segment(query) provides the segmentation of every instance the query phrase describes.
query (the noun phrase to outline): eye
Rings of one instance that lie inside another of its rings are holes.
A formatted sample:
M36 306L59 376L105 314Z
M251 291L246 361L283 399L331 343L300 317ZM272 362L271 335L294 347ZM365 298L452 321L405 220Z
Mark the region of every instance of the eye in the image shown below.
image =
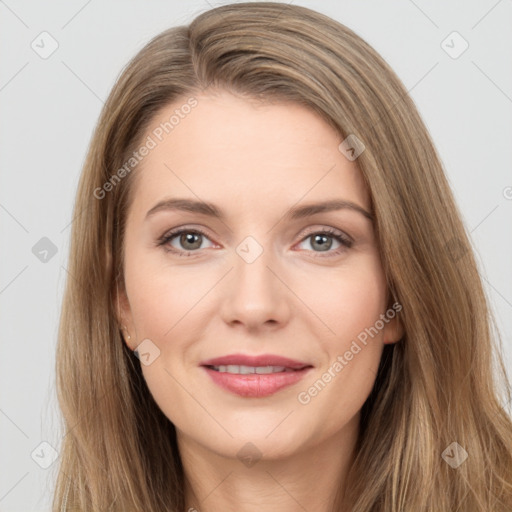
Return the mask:
M318 253L327 253L326 256L322 254L315 254L315 257L327 257L338 255L353 245L353 240L342 232L331 228L327 228L320 231L316 231L311 233L304 238L301 243L302 244L309 240L310 240L309 245L313 248L313 252ZM333 244L333 240L339 244L338 249L331 251Z
M209 240L207 234L200 229L196 228L177 228L164 234L157 242L157 246L162 246L165 251L173 253L181 257L190 257L195 255L193 253L205 248L203 245L204 239ZM312 252L317 253L327 253L325 254L315 254L315 257L327 257L339 255L353 245L353 240L347 235L342 232L332 228L326 228L322 230L312 232L304 237L300 243L303 244L310 239L309 245L313 248ZM333 246L333 240L340 245L335 250L331 250Z
M166 233L158 240L157 245L163 247L166 251L174 253L179 256L183 256L188 257L193 255L190 253L203 249L202 245L203 239L208 239L206 233L197 228L193 229L187 228L179 228ZM171 243L175 242L182 247L177 247Z

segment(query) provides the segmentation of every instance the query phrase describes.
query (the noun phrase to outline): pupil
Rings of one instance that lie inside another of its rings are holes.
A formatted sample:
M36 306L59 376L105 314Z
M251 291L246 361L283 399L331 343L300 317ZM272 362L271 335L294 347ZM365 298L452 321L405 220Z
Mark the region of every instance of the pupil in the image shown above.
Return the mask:
M183 243L186 248L188 243L192 244L192 247L188 246L189 249L196 249L200 247L201 243L200 239L200 235L191 233L187 233L187 234L182 235L181 239L182 245ZM194 238L196 238L195 243L194 242Z
M325 235L315 235L314 238L313 244L320 242L320 243L319 247L321 251L329 250L332 244L332 240L327 240L330 238Z

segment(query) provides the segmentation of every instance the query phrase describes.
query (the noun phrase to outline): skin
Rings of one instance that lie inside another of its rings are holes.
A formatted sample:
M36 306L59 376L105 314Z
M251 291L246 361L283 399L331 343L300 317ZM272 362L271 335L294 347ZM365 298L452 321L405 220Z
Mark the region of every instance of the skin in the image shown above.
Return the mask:
M124 269L126 292L119 297L120 318L131 350L147 338L161 353L148 365L141 365L148 386L160 408L177 429L178 443L187 479L187 506L202 511L264 511L331 510L338 487L341 491L354 454L361 408L372 389L384 344L397 342L403 334L396 317L385 325L307 405L299 402L297 396L315 383L369 326L373 326L390 305L372 221L353 209L342 209L291 221L283 217L290 207L332 199L344 199L370 211L370 199L355 161L350 161L337 149L342 139L319 115L299 105L280 103L262 105L221 90L197 96L198 104L141 162L127 221ZM302 381L265 398L241 397L219 388L200 365L203 360L233 353L283 355L315 366ZM226 214L223 221L202 214L168 210L159 212L145 219L147 212L158 202L167 197L198 199L216 204ZM178 235L166 245L193 255L183 258L157 245L158 239L175 227L200 228L207 233L198 249ZM349 249L332 237L326 239L327 251L323 251L313 236L328 227L344 232L354 240ZM250 264L235 251L247 236L253 236L264 252ZM250 441L262 458L249 468L236 455ZM156 116L152 128L166 120L187 98L166 107Z

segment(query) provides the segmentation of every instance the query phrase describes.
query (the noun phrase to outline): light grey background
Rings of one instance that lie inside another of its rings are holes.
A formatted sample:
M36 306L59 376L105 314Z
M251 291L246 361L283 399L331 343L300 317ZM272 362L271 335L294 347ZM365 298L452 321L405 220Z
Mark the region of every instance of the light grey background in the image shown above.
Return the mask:
M40 442L46 442L59 450L60 437L54 382L54 355L63 286L66 278L72 203L81 167L100 109L123 65L153 36L171 26L188 23L197 14L221 3L201 1L115 1L83 0L43 2L0 0L0 38L3 51L0 69L0 99L2 110L0 168L0 227L1 231L0 300L1 329L0 386L0 512L49 510L57 462L43 470L37 463L51 462L51 449ZM512 120L512 0L492 0L459 2L398 0L388 1L294 1L322 12L347 25L374 46L397 72L415 101L434 139L471 235L481 267L481 273L502 334L508 368L512 367ZM50 238L58 252L44 264L31 250L42 237ZM50 39L40 40L45 30L58 42L58 49L45 60L31 48L31 44L50 49ZM462 42L452 35L443 42L455 30L470 44L467 50L455 59L442 46L455 53Z

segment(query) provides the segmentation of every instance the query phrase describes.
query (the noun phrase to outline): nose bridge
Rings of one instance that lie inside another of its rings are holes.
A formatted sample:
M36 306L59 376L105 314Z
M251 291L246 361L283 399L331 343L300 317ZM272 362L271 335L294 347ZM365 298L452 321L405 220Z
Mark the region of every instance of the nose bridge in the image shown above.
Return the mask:
M266 247L252 236L248 236L236 247L233 262L234 267L229 284L229 292L226 296L223 311L226 321L231 322L236 321L253 326L270 321L281 323L286 321L289 311L287 294L284 286L274 273L279 266L277 259L271 247Z
M262 291L269 294L273 286L270 278L274 277L268 268L272 266L272 258L271 249L267 247L265 249L254 241L248 240L240 243L236 250L237 256L235 259L235 269L234 275L237 288L244 292L253 290L258 293Z
M248 297L252 296L259 301L264 300L268 301L272 297L276 297L275 283L275 277L269 269L272 268L274 259L272 248L268 246L265 247L252 236L248 236L237 246L236 251L234 279L237 293Z

